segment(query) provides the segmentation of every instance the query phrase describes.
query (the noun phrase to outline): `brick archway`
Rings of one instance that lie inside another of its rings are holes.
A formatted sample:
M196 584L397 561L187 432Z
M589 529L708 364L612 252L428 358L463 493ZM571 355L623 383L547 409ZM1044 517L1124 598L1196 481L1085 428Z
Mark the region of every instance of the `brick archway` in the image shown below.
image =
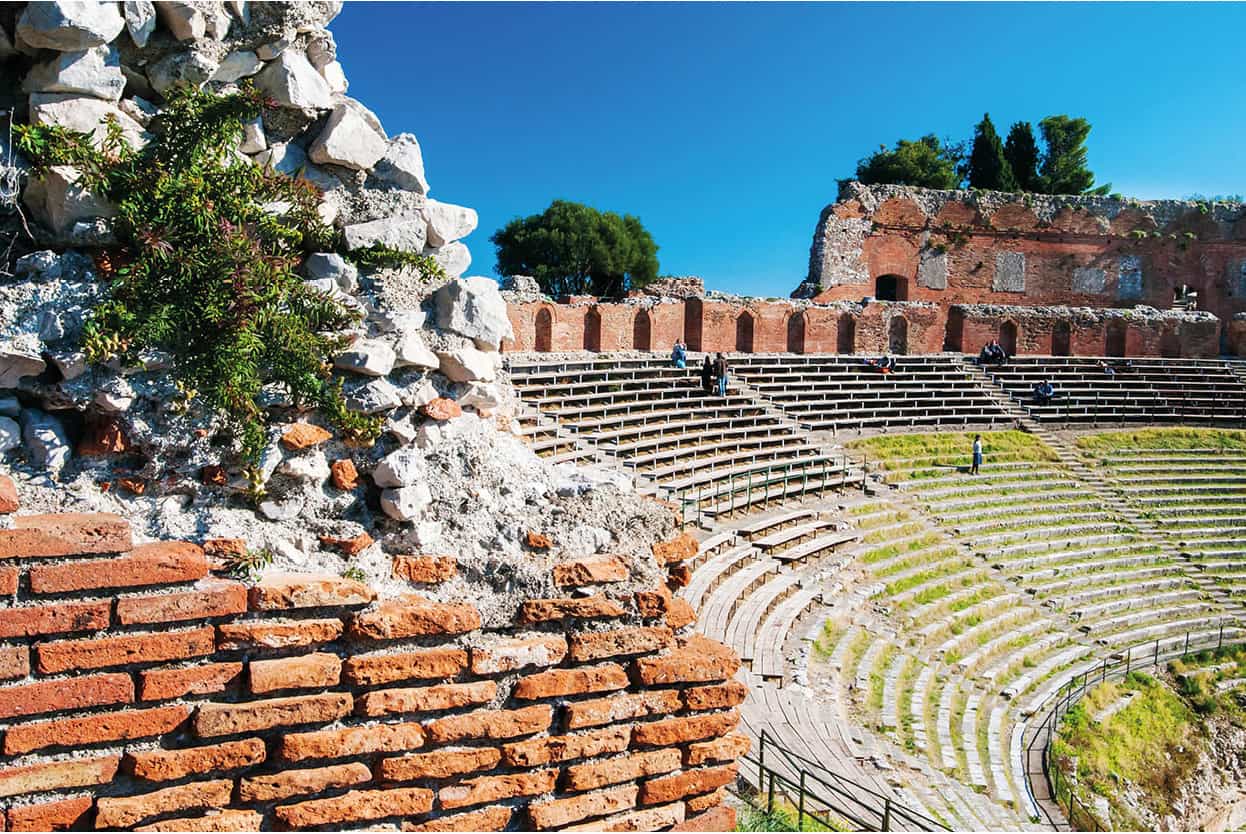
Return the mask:
M805 343L807 324L805 312L796 312L788 318L787 325L786 350L790 353L803 354L805 350Z
M879 275L875 280L875 298L880 301L908 301L908 279L902 276L893 274Z
M1112 320L1107 323L1105 338L1105 355L1115 357L1122 357L1126 356L1127 326L1122 320Z
M844 313L839 317L837 325L837 352L841 354L855 354L856 321L850 313Z
M1017 353L1018 335L1018 327L1016 323L1010 320L1001 323L998 340L1000 345L1008 356L1015 356Z
M902 316L894 316L888 324L888 352L895 355L906 355L908 346L908 320Z
M1072 327L1070 323L1066 321L1057 321L1053 327L1052 336L1051 354L1054 356L1067 356L1071 355L1071 345Z
M642 309L636 315L633 322L633 337L632 342L634 350L648 351L652 350L652 320L648 311Z
M535 321L534 347L537 352L550 352L552 348L553 313L549 307L542 307L537 313Z
M745 311L736 319L735 351L742 353L752 353L754 344L754 316L749 312Z
M584 338L584 349L590 351L597 352L601 351L601 337L602 321L600 312L594 306L585 315Z

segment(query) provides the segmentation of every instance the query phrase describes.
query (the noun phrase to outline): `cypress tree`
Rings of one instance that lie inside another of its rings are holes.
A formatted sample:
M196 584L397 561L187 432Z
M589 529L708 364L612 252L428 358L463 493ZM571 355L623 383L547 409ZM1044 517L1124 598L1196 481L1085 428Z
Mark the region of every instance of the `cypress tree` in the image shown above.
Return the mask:
M1016 190L1016 184L1009 164L1005 157L1003 145L990 119L989 114L984 114L983 120L976 126L973 145L968 164L968 183L970 188L1006 191Z
M1025 192L1042 192L1042 183L1038 172L1039 158L1039 151L1032 126L1029 122L1019 121L1012 125L1004 146L1004 156L1010 167L1018 189Z

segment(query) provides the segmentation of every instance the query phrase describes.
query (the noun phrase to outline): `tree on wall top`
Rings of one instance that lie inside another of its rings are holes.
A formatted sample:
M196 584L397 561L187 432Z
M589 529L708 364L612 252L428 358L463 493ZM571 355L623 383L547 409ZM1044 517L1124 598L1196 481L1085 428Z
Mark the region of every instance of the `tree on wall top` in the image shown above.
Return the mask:
M1085 118L1071 118L1065 115L1055 115L1043 119L1039 124L1046 146L1040 173L1044 192L1051 194L1086 194L1105 195L1110 192L1111 183L1095 186L1093 172L1088 169L1085 141L1091 129L1090 123Z
M864 184L890 184L949 190L958 188L961 178L958 172L959 146L942 143L931 133L915 141L899 140L891 151L882 145L877 152L859 161L856 170L856 180Z
M657 245L637 217L601 211L580 203L555 199L543 213L513 220L493 234L491 240L496 246L499 275L529 275L535 278L544 293L554 296L588 294L603 297L621 297L627 290L640 288L656 279L658 272Z
M1004 191L1016 191L1017 183L1005 154L1003 145L987 113L976 127L972 148L966 168L966 177L970 188Z
M1038 171L1040 154L1031 123L1024 121L1020 121L1013 124L1004 145L1004 155L1012 172L1017 190L1025 192L1042 192L1042 183Z

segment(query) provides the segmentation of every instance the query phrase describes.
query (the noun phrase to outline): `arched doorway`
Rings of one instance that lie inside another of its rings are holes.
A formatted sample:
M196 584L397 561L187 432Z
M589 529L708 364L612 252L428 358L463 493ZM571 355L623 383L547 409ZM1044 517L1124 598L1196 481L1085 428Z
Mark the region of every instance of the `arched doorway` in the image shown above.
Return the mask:
M1126 353L1126 337L1127 327L1123 321L1113 320L1108 322L1106 329L1105 346L1105 355L1115 357L1124 357Z
M1071 326L1069 322L1065 321L1057 321L1053 327L1051 352L1053 356L1071 356Z
M550 352L552 348L552 313L548 307L542 307L537 314L535 322L535 350L539 352Z
M735 351L743 353L749 353L753 352L754 336L754 319L751 313L743 312L737 319L736 328Z
M804 312L797 312L789 317L787 323L787 331L786 348L789 353L803 354L805 350L806 317Z
M881 301L908 301L908 280L902 276L891 274L876 277L875 298Z
M950 352L963 352L964 314L959 310L951 310L948 314L945 333L944 350Z
M844 313L839 317L837 325L837 352L841 354L851 354L855 353L855 320L850 314Z
M652 324L650 315L647 310L640 310L635 317L633 324L633 349L645 351L652 350Z
M599 312L596 308L592 308L585 314L584 339L584 349L590 351L599 352L601 348L601 316Z
M1001 324L999 334L999 342L1005 353L1009 356L1015 356L1017 353L1018 329L1016 324L1009 320Z
M896 355L903 355L907 353L908 321L902 316L895 316L890 320L888 328L888 337L889 353Z
M1182 346L1179 334L1176 329L1167 329L1161 334L1160 349L1161 356L1165 358L1180 358L1182 353Z

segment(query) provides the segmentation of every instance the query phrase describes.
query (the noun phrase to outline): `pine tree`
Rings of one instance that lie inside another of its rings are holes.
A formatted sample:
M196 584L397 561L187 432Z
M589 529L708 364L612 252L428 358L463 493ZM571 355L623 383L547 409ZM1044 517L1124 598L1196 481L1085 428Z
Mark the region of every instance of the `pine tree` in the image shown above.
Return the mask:
M1022 121L1013 123L1004 146L1004 155L1010 167L1018 189L1025 192L1042 192L1042 183L1038 172L1039 158L1039 150L1031 123Z
M1092 126L1085 118L1071 118L1065 115L1048 116L1039 123L1046 146L1041 171L1045 192L1052 194L1107 194L1112 184L1095 186L1093 172L1088 169L1086 140Z
M970 188L1004 191L1015 191L1016 185L1012 171L1005 157L1002 143L990 119L989 114L984 114L983 120L977 125L972 150L968 162L967 177Z

